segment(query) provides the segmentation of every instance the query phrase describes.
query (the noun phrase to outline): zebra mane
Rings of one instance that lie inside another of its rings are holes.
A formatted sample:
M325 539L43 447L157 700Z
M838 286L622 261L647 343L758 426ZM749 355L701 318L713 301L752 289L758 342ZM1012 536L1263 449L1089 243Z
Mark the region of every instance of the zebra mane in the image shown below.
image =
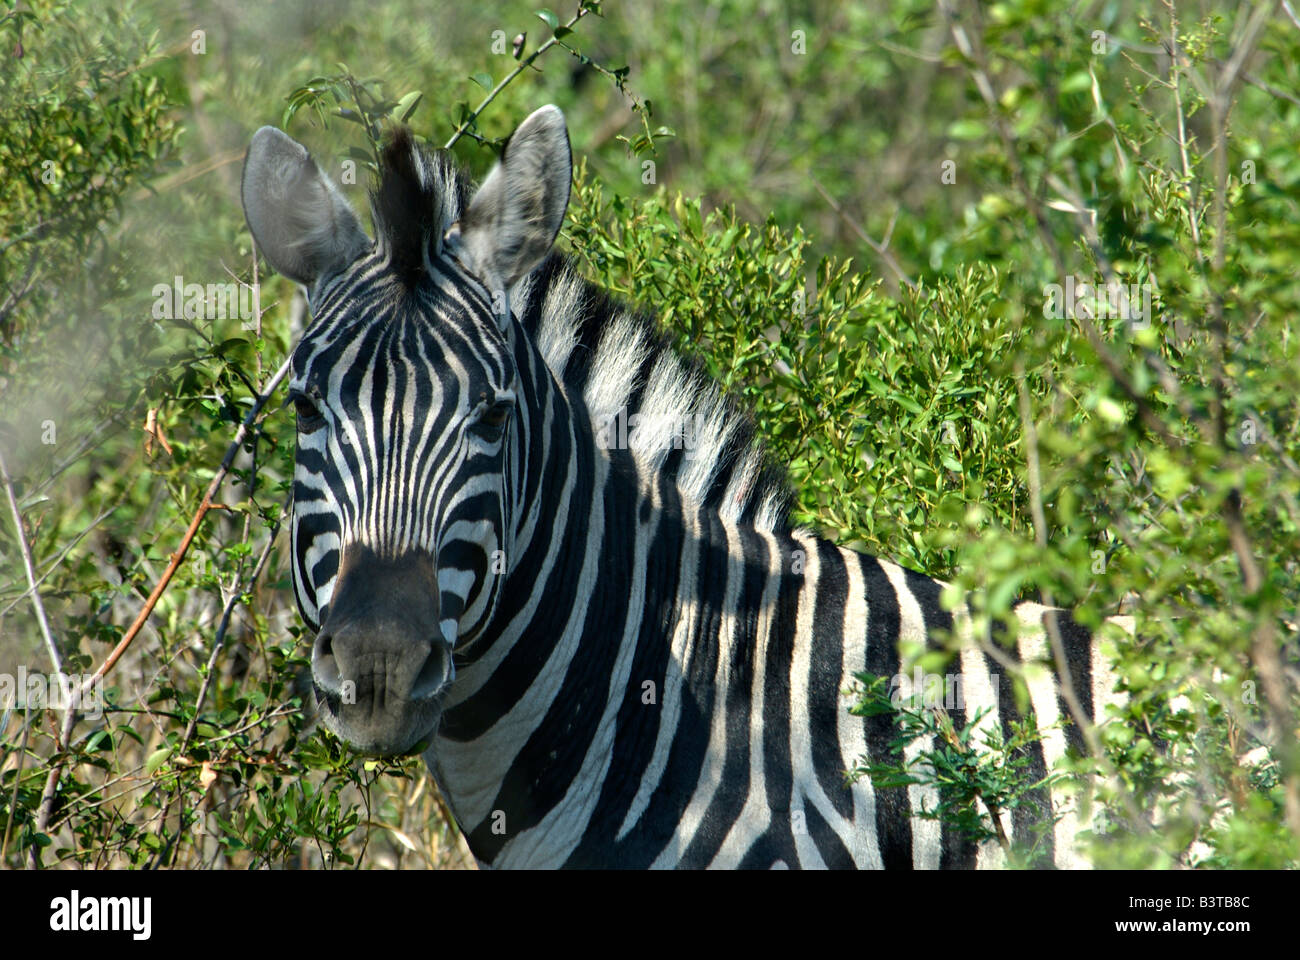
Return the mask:
M392 269L409 288L427 271L428 259L437 255L446 229L459 218L469 199L469 180L459 169L453 156L445 150L429 151L416 141L407 127L396 128L381 154L379 180L370 194L371 210L379 246L387 252Z
M642 438L653 441L648 447L631 446L633 455L648 468L671 478L688 500L717 509L722 519L751 524L762 530L788 530L787 516L792 496L784 473L763 446L748 412L724 392L698 361L678 353L653 314L625 303L582 276L569 258L555 251L519 287L513 298L520 321L532 337L551 371L573 395L581 395L595 431L608 430L620 411L642 417ZM693 457L673 447L668 433L679 424L689 424Z
M723 391L698 360L678 353L651 313L621 301L582 276L569 257L554 251L511 293L513 311L571 400L580 397L596 436L620 415L635 426L644 445L631 444L631 454L649 470L668 477L688 500L716 510L724 520L751 524L760 530L786 530L792 496L786 477L760 441L750 414ZM447 151L425 151L405 128L398 128L382 154L380 181L370 197L378 241L387 250L393 268L410 287L419 279L427 257L436 256L445 230L458 219L470 200L470 181ZM683 424L690 450L675 448L667 432Z

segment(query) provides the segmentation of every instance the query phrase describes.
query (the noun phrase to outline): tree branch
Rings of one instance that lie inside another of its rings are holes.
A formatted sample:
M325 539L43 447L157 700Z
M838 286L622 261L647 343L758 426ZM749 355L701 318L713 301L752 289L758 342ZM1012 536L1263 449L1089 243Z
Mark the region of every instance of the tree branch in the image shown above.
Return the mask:
M518 66L497 83L471 114L460 123L449 140L444 144L444 149L451 149L476 121L484 109L521 73L528 68L544 53L553 46L560 45L560 38L553 34L535 50L521 61ZM580 3L577 11L571 19L561 26L568 31L590 11L584 4Z

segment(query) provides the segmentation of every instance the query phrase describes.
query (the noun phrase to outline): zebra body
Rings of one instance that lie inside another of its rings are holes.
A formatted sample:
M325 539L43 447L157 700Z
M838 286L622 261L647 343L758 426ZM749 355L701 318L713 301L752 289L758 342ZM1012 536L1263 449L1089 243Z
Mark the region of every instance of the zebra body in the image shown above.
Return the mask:
M480 864L504 867L984 867L1005 862L1000 845L975 843L916 812L938 800L926 787L875 791L868 776L846 786L844 773L864 757L883 762L896 735L889 716L852 716L855 673L895 677L907 693L911 660L952 633L963 642L951 668L970 698L991 708L980 723L1006 725L1019 716L1010 681L988 647L975 644L964 610L944 611L940 583L788 526L785 491L743 417L700 372L673 354L646 320L587 284L550 248L567 205L571 159L560 111L545 107L520 125L498 166L472 199L460 173L400 133L386 151L381 183L372 201L379 238L370 243L346 203L297 143L267 127L255 136L244 171L244 204L252 232L273 266L308 286L315 320L295 351L291 385L300 418L293 527L294 585L303 617L317 633L312 670L326 724L363 753L400 753L424 741L428 764ZM1073 685L1091 720L1103 720L1115 683L1096 640L1061 616ZM1052 727L1066 712L1052 673L1025 669L1032 706L1045 735L1029 767L1040 778L1081 741L1076 726ZM1051 660L1039 605L1022 604L1020 640L1002 656L1026 663ZM1046 841L1057 866L1077 866L1071 797L1043 793L1041 807L1065 813ZM608 442L610 423L631 413L648 418L642 445ZM1001 815L1007 836L1026 841L1034 824L1023 808ZM670 442L683 422L702 424L691 445ZM949 709L959 729L970 707Z

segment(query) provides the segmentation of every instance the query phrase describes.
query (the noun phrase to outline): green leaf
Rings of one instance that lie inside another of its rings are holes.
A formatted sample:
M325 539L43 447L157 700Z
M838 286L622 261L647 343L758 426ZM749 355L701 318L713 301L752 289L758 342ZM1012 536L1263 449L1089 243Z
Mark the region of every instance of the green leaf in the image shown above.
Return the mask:
M486 91L490 92L494 86L494 81L490 73L484 72L479 72L472 75L470 79L480 86Z
M988 135L988 128L982 121L971 119L963 119L950 124L947 131L948 137L955 140L970 141L982 139Z
M1061 82L1060 89L1062 93L1072 93L1079 92L1090 89L1092 82L1089 72L1085 70L1074 71Z
M401 98L392 112L397 118L399 122L406 123L417 108L422 99L423 94L419 91L412 91Z
M144 770L146 777L152 777L172 753L172 748L168 746L155 750L146 760Z
M913 399L904 395L895 393L892 398L902 407L915 415L921 415L924 409Z
M1096 407L1098 414L1107 421L1113 424L1119 424L1124 422L1126 418L1123 406L1108 397L1098 397Z
M558 26L558 19L555 13L547 8L543 8L536 13L537 17L542 20L554 31Z

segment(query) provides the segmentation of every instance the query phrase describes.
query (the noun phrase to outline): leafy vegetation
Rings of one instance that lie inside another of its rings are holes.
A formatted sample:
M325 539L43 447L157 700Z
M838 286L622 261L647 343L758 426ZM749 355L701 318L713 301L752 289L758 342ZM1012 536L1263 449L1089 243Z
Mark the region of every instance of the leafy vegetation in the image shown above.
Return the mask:
M148 0L105 5L39 0L0 8L0 156L9 175L0 186L0 440L7 494L0 506L0 672L102 669L112 657L102 718L0 705L0 793L6 865L468 865L468 855L426 774L414 763L358 762L303 714L307 646L290 595L283 521L294 437L276 374L305 318L301 297L285 279L259 274L238 204L238 165L251 130L275 122L309 145L360 210L375 139L401 119L481 173L517 119L545 101L565 109L580 162L563 243L595 281L657 310L666 329L745 403L799 491L795 521L968 590L980 632L1026 596L1069 607L1088 626L1129 607L1141 639L1112 641L1130 706L1098 734L1104 753L1073 762L1106 814L1094 855L1103 865L1291 866L1300 858L1300 758L1296 753L1300 528L1294 335L1300 238L1300 29L1284 7L1145 3L805 4L795 13L771 3L591 3L554 13L518 4L435 10L420 2L198 8L192 16ZM897 766L862 768L881 783L945 782L943 816L980 839L997 838L989 810L1024 798L1023 750L1042 730L972 750L972 735L924 708L905 714ZM246 310L214 303L208 284L257 289ZM904 763L900 748L926 736L940 747ZM162 293L175 279L204 286L199 299ZM1124 295L1103 303L1088 289L1116 283Z

